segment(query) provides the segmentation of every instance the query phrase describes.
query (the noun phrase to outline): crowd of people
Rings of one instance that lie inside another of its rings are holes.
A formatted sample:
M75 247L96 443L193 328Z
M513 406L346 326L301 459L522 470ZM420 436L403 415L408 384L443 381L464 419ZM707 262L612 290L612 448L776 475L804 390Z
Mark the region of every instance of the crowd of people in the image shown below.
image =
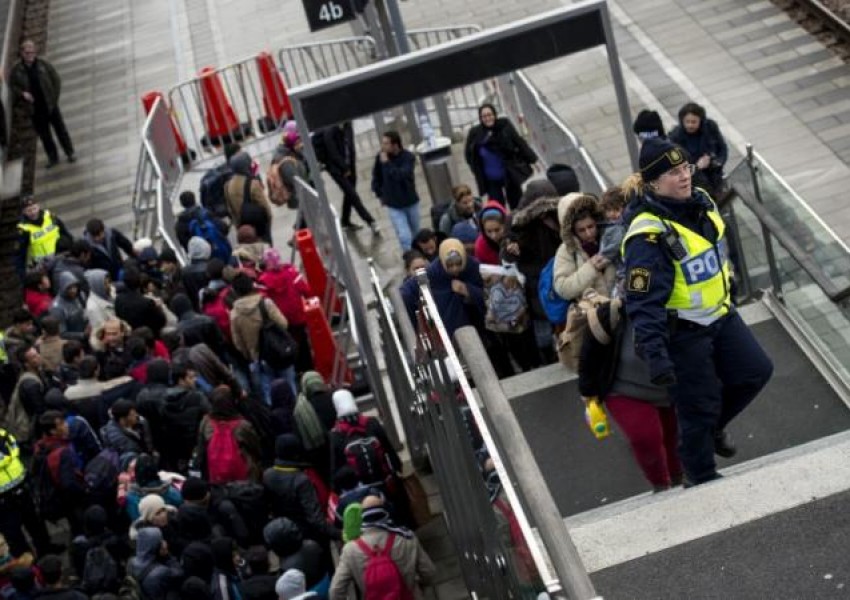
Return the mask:
M423 268L439 312L449 334L466 325L475 327L500 378L559 360L578 372L580 392L585 402L602 402L628 440L643 474L656 492L681 484L696 485L718 478L715 456L730 457L737 452L725 426L754 399L772 375L772 363L735 311L733 266L726 226L714 200L724 197L723 170L729 151L718 126L697 103L689 102L679 110L679 122L668 136L658 112L645 110L638 114L633 128L641 143L638 172L598 196L583 191L574 171L568 165L551 165L544 178L531 178L537 158L512 124L487 103L479 108L479 122L468 134L465 157L476 179L478 197L468 185L455 186L452 203L437 211L433 229L419 230L404 257L407 276L400 289L414 324L420 297L415 273Z
M78 236L33 197L24 198L19 227L18 270L26 288L23 303L0 338L0 591L4 598L240 598L244 599L345 598L355 589L363 597L418 597L436 570L412 531L416 526L402 475L403 465L379 419L362 414L350 389L334 387L315 369L303 300L313 293L299 269L283 260L272 239L273 205L297 203L294 176L308 177L298 135L291 126L285 130L265 183L253 158L236 144L225 147L227 161L203 177L198 194L184 190L174 235L189 261L182 266L173 248L156 250L149 239L132 240L94 217ZM70 542L47 529L49 523L68 523ZM343 169L338 180L353 187L353 175ZM338 564L334 565L332 546L342 548ZM357 198L347 198L362 217Z
M184 266L170 247L157 251L149 239L132 240L94 217L78 237L32 197L23 200L17 268L25 288L24 302L0 340L0 591L10 598L345 598L350 591L390 590L388 597L417 597L436 571L412 531L416 524L401 475L403 466L379 419L361 414L350 389L332 389L314 366L303 301L313 293L299 269L283 260L272 238L273 205L298 207L297 177L311 181L297 129L287 124L264 181L256 161L235 143L225 146L225 163L203 175L198 193L183 191L174 235L189 260ZM468 324L476 327L500 378L563 359L562 334L570 332L574 311L595 324L583 337L569 337L583 399L602 401L632 446L638 464L655 491L717 479L714 455L731 456L736 450L724 427L752 400L770 377L771 363L735 311L725 226L712 198L721 193L726 147L719 129L700 106L688 103L668 140L658 114L643 110L634 125L641 142L640 172L598 197L583 191L573 168L551 164L543 178L531 178L539 160L512 124L486 103L468 137L465 154L478 188L457 184L451 202L433 207L431 228L421 228L414 158L394 131L384 133L370 186L387 210L404 253L406 276L400 290L414 323L420 297L415 273L423 268L448 334ZM348 123L313 135L315 153L343 193L342 227L353 229L352 210L378 235L378 224L357 194L353 134ZM485 448L478 444L482 477L497 504L501 487ZM44 521L69 523L70 545L50 536ZM331 560L332 545L343 543L338 565Z

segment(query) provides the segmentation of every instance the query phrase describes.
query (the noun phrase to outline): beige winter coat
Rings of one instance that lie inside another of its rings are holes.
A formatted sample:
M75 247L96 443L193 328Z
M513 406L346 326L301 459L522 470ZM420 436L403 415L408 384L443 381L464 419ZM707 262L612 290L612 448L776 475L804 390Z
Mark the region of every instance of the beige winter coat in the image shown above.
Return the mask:
M589 255L582 249L578 239L573 232L573 225L578 214L589 210L594 214L598 223L603 221L604 217L594 196L582 194L570 194L561 199L558 210L562 242L556 254L553 271L553 286L556 293L564 299L571 300L578 298L587 288L592 288L602 295L610 296L615 282L616 271L614 266L610 264L601 273L589 261Z
M256 293L236 300L230 313L232 340L237 350L247 359L255 363L259 358L259 336L262 324L262 317L259 305L262 296ZM268 300L264 303L270 318L286 329L288 322L272 300Z
M397 534L391 552L391 556L404 580L409 590L413 591L414 598L418 600L425 598L420 586L430 584L436 574L436 568L416 537L408 540ZM362 594L364 586L363 578L367 557L355 542L349 542L344 547L330 587L330 600L347 600L352 584ZM388 534L385 530L375 528L364 528L361 538L372 547L384 548Z

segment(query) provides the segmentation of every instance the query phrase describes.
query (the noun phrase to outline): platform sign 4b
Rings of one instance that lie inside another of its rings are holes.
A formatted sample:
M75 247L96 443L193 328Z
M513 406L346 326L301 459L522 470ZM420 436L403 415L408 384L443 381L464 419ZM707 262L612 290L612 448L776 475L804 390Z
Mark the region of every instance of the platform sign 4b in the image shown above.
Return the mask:
M314 32L349 21L354 20L356 16L352 0L302 0L307 17L310 30Z

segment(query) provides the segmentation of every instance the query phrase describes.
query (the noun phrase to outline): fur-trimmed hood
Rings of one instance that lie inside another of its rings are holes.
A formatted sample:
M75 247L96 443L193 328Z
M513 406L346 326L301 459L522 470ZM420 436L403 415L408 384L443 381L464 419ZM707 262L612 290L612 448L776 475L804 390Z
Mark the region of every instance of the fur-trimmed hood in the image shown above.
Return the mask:
M559 200L559 197L540 197L532 202L527 206L512 213L511 223L513 228L521 228L526 226L533 221L546 215L552 213L553 218L556 218Z
M561 198L558 204L558 216L561 229L561 238L568 250L574 250L578 248L578 240L573 232L573 226L578 215L587 211L591 212L598 223L602 223L605 220L603 212L596 197L590 194L580 193L572 193Z

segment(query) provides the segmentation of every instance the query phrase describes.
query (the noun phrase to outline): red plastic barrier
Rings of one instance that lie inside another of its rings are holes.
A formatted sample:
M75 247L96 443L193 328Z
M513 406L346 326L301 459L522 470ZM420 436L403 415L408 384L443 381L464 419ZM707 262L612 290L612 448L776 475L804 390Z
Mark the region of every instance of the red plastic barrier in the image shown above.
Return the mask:
M347 358L338 346L326 314L322 308L320 298L312 297L303 301L306 323L313 356L314 369L322 375L327 382L332 382L336 364L337 377L341 375L342 382L349 385L353 382L353 376L347 365Z
M157 99L162 99L169 111L169 115L171 123L171 128L175 138L179 154L182 156L187 156L188 154L186 142L178 130L172 114L164 98L163 94L157 91L152 91L143 95L141 99L146 115L150 114L154 104Z
M334 290L328 290L329 285L332 285L324 264L316 246L315 241L309 229L299 229L295 235L295 243L302 261L303 271L312 291L324 302L329 293L333 294L329 304L326 308L331 311L332 315L340 315L342 311L342 304L339 296L334 294Z
M266 117L276 124L281 122L284 117L291 118L292 110L285 84L281 75L275 64L272 56L264 51L256 56L256 63L260 75L263 92L263 104Z
M204 67L199 74L201 91L204 107L206 129L208 137L211 142L224 138L232 139L238 135L240 125L232 105L224 89L219 76L212 67Z

